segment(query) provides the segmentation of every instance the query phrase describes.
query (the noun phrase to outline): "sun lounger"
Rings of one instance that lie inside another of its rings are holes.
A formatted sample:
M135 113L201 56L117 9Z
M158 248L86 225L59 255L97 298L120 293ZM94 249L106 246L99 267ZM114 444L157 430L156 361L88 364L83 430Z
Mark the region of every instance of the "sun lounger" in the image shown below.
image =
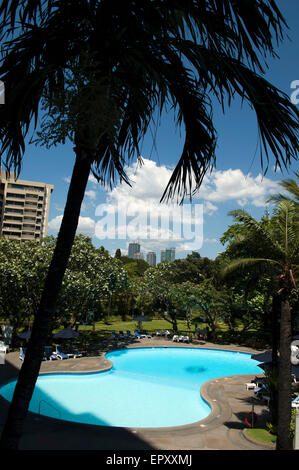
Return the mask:
M46 346L45 349L45 353L44 353L47 360L56 360L58 359L57 354L54 353L51 346Z
M257 384L253 382L249 382L251 383L245 383L246 390L252 390L256 388L257 388Z
M172 341L177 342L179 342L179 336L178 335L174 335L172 339Z
M134 330L134 335L138 338L144 338L147 337L143 334L141 334L136 330Z
M21 347L20 349L20 353L19 358L20 360L24 360L25 359L26 349L26 348Z
M119 338L123 339L127 338L127 334L126 336L122 330L120 330L119 333Z
M142 334L146 335L147 338L151 338L153 337L149 334L148 334L146 330L144 330L143 329Z
M266 401L269 406L270 396L270 394L267 388L264 384L261 384L261 387L257 387L254 389L254 393L255 397L261 400Z
M6 354L8 349L8 346L2 341L0 341L0 352Z
M157 330L156 332L156 336L162 336L162 331L161 330Z
M183 341L184 342L188 342L189 344L189 336L183 336L182 342Z
M131 331L129 330L127 330L127 337L130 338L134 338L135 336L131 334Z
M111 333L112 338L115 339L119 339L119 337L113 330Z
M299 408L299 394L297 397L292 400L291 404L292 408Z
M72 357L72 355L69 355L61 351L60 347L58 346L56 346L56 351L53 353L56 354L58 358L62 360L65 359L69 359L67 358Z
M70 355L75 358L82 357L83 355L80 351L76 349L72 346L71 346L69 350L69 354L68 352L69 357L71 357Z
M26 348L25 347L21 347L20 350L20 352L19 359L24 361L26 352ZM47 360L47 358L45 354L44 353L42 360L45 361Z

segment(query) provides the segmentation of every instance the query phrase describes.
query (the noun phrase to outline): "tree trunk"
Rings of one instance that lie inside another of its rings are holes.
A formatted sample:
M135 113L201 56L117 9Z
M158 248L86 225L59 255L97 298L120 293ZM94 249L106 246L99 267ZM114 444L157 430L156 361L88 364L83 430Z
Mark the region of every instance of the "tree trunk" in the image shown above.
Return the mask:
M291 410L291 396L292 392L291 383L291 352L290 348L291 342L291 313L288 298L283 298L281 304L280 338L280 356L279 365L278 388L278 415L277 438L276 450L290 450L293 448L290 436Z
M280 296L275 293L272 298L272 319L271 323L272 329L272 368L269 387L270 395L270 401L269 406L271 414L271 423L276 427L278 423L278 386L277 382L278 372L278 354L279 332L279 315L281 310L280 301Z
M84 151L75 148L76 158L60 230L57 238L57 242L44 286L39 308L34 320L31 337L28 346L24 362L21 367L12 401L9 407L7 419L2 434L0 442L0 449L17 449L22 434L24 423L39 372L44 350L51 328L51 324L63 278L70 254L77 228L81 206L90 171L91 163Z

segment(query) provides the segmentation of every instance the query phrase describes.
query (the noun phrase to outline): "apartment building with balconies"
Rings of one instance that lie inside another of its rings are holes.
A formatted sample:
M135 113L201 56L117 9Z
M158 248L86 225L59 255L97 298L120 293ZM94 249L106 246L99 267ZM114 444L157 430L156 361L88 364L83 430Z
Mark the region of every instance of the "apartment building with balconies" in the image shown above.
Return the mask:
M4 170L0 168L0 237L23 240L39 240L45 237L47 233L50 199L54 186L46 183L21 180L16 180L13 172L8 173Z

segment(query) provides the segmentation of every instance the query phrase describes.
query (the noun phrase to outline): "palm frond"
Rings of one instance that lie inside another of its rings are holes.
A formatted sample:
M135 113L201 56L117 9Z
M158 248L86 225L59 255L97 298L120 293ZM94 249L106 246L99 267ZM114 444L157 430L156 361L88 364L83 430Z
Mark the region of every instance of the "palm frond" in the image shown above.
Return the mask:
M262 224L257 221L249 214L243 210L234 210L229 212L228 216L229 215L233 217L235 221L242 223L248 232L248 236L254 234L256 238L261 240L261 242L269 251L273 253L272 255L275 259L279 259L283 260L285 255L284 247L275 237L271 236L271 233L264 228Z
M223 269L221 273L221 277L224 278L229 275L233 273L238 271L242 271L250 269L253 265L264 264L271 266L276 266L281 268L282 264L279 262L275 260L266 258L240 258L232 261L226 266Z
M263 70L261 55L268 53L275 56L273 37L279 42L283 37L284 20L273 0L202 0L184 1L146 0L142 2L99 0L62 1L56 0L10 1L4 0L0 8L1 23L4 35L13 33L4 45L0 66L0 78L6 85L7 102L0 110L0 135L2 164L19 172L29 130L36 129L40 107L46 92L50 110L56 104L58 90L65 92L66 74L76 63L80 65L87 85L91 81L104 80L107 84L106 103L110 98L113 117L110 123L105 118L97 139L93 137L94 172L101 181L115 179L118 175L127 182L123 166L134 156L139 154L139 141L144 135L157 107L160 113L167 101L177 110L178 123L185 126L186 136L182 154L161 200L173 197L176 193L182 200L186 194L192 195L200 185L206 172L214 167L215 161L216 132L208 92L212 91L223 105L225 96L231 100L236 92L251 104L256 112L261 142L261 163L272 153L278 166L287 166L298 153L298 111L288 98L256 73ZM88 137L87 123L92 114L82 111L81 116L87 117L84 132ZM84 91L92 96L93 90L90 85ZM88 65L81 59L90 56Z

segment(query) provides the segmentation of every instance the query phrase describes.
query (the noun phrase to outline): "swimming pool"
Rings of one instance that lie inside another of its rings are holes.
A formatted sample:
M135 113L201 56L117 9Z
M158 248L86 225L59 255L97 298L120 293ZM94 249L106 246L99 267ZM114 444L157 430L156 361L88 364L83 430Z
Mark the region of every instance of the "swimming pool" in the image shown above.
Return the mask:
M201 397L200 390L203 383L217 377L245 374L255 374L260 373L257 362L251 359L249 354L218 350L172 347L168 348L142 348L118 350L106 354L106 358L113 362L113 366L109 371L83 374L45 374L39 376L29 407L30 411L59 419L97 425L131 427L164 427L185 425L201 420L210 414L211 408ZM10 401L12 397L15 384L14 380L0 388L0 395Z

